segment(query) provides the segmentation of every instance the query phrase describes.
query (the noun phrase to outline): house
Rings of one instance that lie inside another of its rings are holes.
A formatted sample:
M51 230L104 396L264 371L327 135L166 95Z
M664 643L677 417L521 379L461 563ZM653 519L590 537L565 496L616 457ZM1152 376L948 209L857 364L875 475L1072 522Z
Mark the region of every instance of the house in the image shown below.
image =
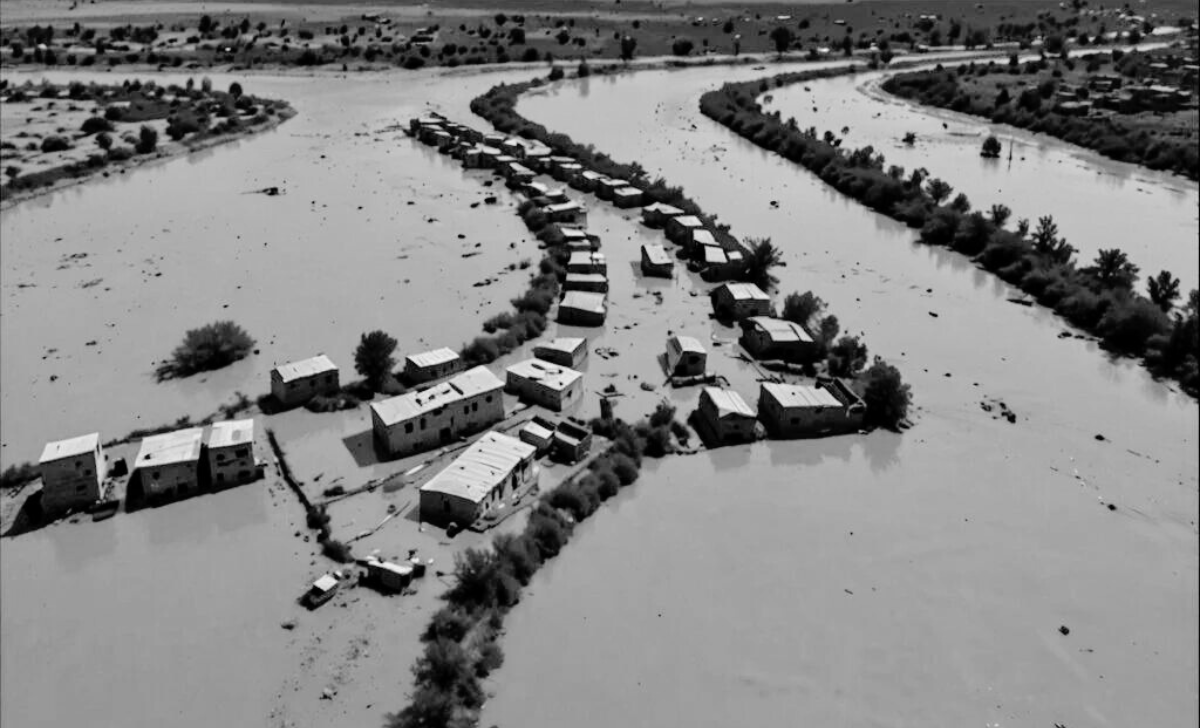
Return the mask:
M704 247L714 247L720 249L721 247L711 232L705 229L696 229L691 232L690 240L686 242L681 243L694 257L700 255Z
M313 582L309 589L305 594L303 598L304 603L311 609L318 607L333 598L339 590L340 584L339 580L331 574L325 574Z
M760 316L771 315L771 302L767 294L752 283L726 283L712 290L710 295L715 313L720 318L738 320L751 316Z
M1120 88L1122 81L1121 77L1116 75L1095 75L1088 78L1088 85L1091 90L1101 92L1110 92Z
M406 356L403 374L405 380L417 384L431 381L455 374L465 369L465 363L457 353L450 349L445 347L434 350Z
M692 337L675 335L668 338L666 349L666 359L668 376L695 376L705 374L706 368L706 351L698 340Z
M577 164L577 161L572 157L557 155L551 155L546 159L547 171L553 176L557 177L557 172L564 166Z
M866 409L861 399L840 380L820 377L814 386L768 383L762 383L758 408L759 417L770 435L777 438L792 438L852 432L862 428Z
M705 430L709 441L714 444L726 444L756 440L756 414L736 391L706 386L702 390L697 411L697 424Z
M474 148L478 155L472 156L471 153L464 155L464 165L468 168L476 168L493 169L497 167L497 160L503 156L500 149L485 145Z
M598 250L600 246L600 237L578 227L559 225L558 230L563 238L563 243L573 250Z
M624 209L640 206L644 200L644 195L643 191L635 187L627 186L613 190L613 203L617 208Z
M97 432L46 444L39 459L39 469L42 481L41 504L43 511L48 514L58 514L74 508L86 507L99 500L102 494L102 485L107 473L107 464Z
M209 481L214 489L220 489L253 481L261 475L261 466L254 453L254 419L249 419L218 421L211 426L206 449Z
M737 250L721 250L721 254L710 253L711 247L706 247L704 254L704 261L701 276L704 281L717 282L728 280L737 276L745 269L745 259L743 253Z
M537 455L541 456L548 452L553 443L555 425L544 418L539 416L535 416L521 428L518 435L520 440L535 447Z
M565 367L576 369L586 360L588 352L586 338L578 337L555 338L547 343L534 348L533 353L536 358Z
M411 564L401 564L369 558L365 563L366 571L366 581L383 590L398 593L407 587L411 581L414 569Z
M820 358L822 352L820 346L802 325L782 319L765 316L753 316L743 320L741 324L743 331L740 342L750 354L759 359L775 359L797 363L811 362Z
M519 159L523 159L526 149L525 140L519 137L506 137L500 144L500 148L504 153Z
M417 131L417 138L423 143L427 145L434 145L437 139L437 135L446 133L440 121L433 123L422 124Z
M600 200L610 201L614 200L614 195L616 190L629 186L629 181L604 177L596 182L593 192Z
M439 152L448 153L452 147L455 141L454 137L448 132L442 129L433 132L430 136L431 141L429 143L436 148Z
M548 169L548 163L551 153L550 149L541 145L535 146L527 146L524 158L525 164L532 169L541 172L546 172Z
M430 116L424 117L415 117L411 119L409 129L412 134L417 134L422 126L440 125L446 121L445 117L433 112Z
M536 176L534 172L518 162L513 162L501 168L501 173L510 187L518 188L533 181Z
M643 274L647 276L655 276L669 278L673 276L674 262L665 247L655 244L646 244L641 246L641 269Z
M689 215L680 215L668 219L665 224L666 238L679 245L687 246L691 244L693 232L703 228L703 224L697 217Z
M139 479L142 492L147 501L159 501L193 494L199 490L199 468L201 451L203 443L203 428L196 427L143 438L133 467L134 477Z
M504 418L503 382L485 367L479 366L457 375L451 379L419 392L412 392L371 404L373 432L377 442L385 453L393 457L407 455L450 443L462 436L484 429Z
M510 436L489 431L469 447L450 465L436 475L420 488L419 503L421 520L437 524L468 526L492 511L504 508L507 502L536 481L537 468L534 463L535 447Z
M606 179L606 175L590 170L582 170L572 177L570 181L571 186L576 189L583 192L594 192L602 180Z
M684 211L680 209L664 203L657 202L643 208L642 213L642 220L645 225L656 228L664 226L670 218L682 215Z
M482 141L485 145L499 149L508 137L501 133L491 133L483 134Z
M567 182L575 187L574 179L585 170L579 163L561 163L553 166L550 173L553 178L559 181Z
M286 406L293 406L305 403L316 395L334 395L340 388L338 367L324 354L307 359L290 363L274 368L271 373L271 392L276 400Z
M554 411L560 411L581 401L583 394L583 375L575 370L545 361L534 358L522 361L507 368L506 391L517 395L523 400L528 401Z
M587 211L585 206L577 201L568 201L563 203L547 205L543 209L549 222L587 228Z
M701 245L694 248L694 256L699 266L704 269L715 266L718 267L724 267L728 265L728 258L724 250L718 245Z
M530 199L535 199L543 196L551 189L545 184L537 182L531 182L521 187L519 191Z
M579 291L570 291L565 294L560 302L557 317L557 322L564 325L585 326L603 326L606 316L606 301L605 294Z
M608 288L608 280L605 274L601 273L567 273L563 285L563 290L568 291L587 291L601 293L607 292Z
M606 256L599 252L577 251L570 254L566 267L567 273L592 273L607 274Z

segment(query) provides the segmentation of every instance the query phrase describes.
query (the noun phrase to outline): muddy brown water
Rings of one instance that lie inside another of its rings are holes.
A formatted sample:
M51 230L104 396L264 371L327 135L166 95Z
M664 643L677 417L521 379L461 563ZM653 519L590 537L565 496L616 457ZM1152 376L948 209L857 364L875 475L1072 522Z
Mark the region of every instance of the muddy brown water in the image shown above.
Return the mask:
M721 724L814 718L907 725L1013 722L1012 715L1173 724L1196 716L1196 406L1126 362L1110 362L1086 341L1056 338L1062 324L1046 312L1008 304L1009 289L952 255L911 244L912 233L868 212L698 115L698 93L726 80L760 77L753 69L698 69L562 84L521 104L528 116L677 182L740 235L770 235L788 251L782 290L814 288L849 329L899 366L919 397L916 430L805 443L762 444L665 461L583 527L564 556L545 569L513 616L485 725ZM468 207L489 193L478 176L384 128L431 106L465 120L469 99L497 82L527 79L522 71L480 76L419 74L340 79L253 76L239 79L250 92L289 98L301 114L270 134L29 202L2 215L4 341L29 342L17 352L5 346L2 413L5 463L35 458L43 439L99 427L106 437L261 391L272 362L325 350L348 371L358 333L379 326L398 336L402 352L465 340L522 285L524 275L498 273L512 260L539 255L507 205ZM297 612L292 600L325 565L294 534L304 522L289 493L254 487L94 523L55 527L6 542L1 552L4 724L27 725L55 702L53 721L130 725L257 725L284 720L300 725L379 725L382 712L400 707L419 631L434 601L377 600L359 592L312 615ZM686 412L695 406L695 389L664 391L655 358L668 331L689 333L709 343L711 364L754 404L756 371L731 356L734 332L711 322L696 280L646 281L630 268L640 243L659 240L629 213L593 205L590 224L604 239L612 287L609 326L581 332L618 357L588 356L585 416L595 412L595 393L610 383L621 391L617 413L635 419L665 396ZM272 421L302 477L365 481L387 467L357 465L344 442L366 427L361 411L316 417L294 412ZM206 378L154 385L150 360L170 352L185 328L225 315L241 322L259 339L260 355ZM405 491L340 507L338 522L353 531L377 523L386 502L406 503ZM451 548L437 532L398 538L387 529L363 545L395 550L419 545L447 565ZM1019 415L1015 426L979 408L982 400L1002 400ZM275 199L241 193L278 183L287 193ZM57 267L73 251L100 270ZM44 656L37 670L15 669L30 653ZM342 691L334 701L317 700L330 682ZM90 681L66 702L61 687ZM278 628L288 618L300 618L296 633Z

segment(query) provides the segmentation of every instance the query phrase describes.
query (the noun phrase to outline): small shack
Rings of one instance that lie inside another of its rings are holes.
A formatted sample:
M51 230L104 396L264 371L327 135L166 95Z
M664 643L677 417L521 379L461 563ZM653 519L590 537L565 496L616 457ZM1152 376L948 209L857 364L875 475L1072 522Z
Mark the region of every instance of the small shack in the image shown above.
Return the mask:
M566 267L567 273L594 274L607 274L606 256L599 252L577 251L570 254Z
M398 564L388 561L382 561L372 558L365 561L366 573L366 581L380 590L395 593L403 591L411 582L414 570L411 564Z
M862 427L865 416L865 404L843 382L830 378L821 378L812 386L774 383L761 384L758 414L771 437L786 439L846 433L856 431Z
M612 192L612 199L613 203L617 208L626 209L640 206L644 200L644 194L642 190L632 186L626 186L617 189Z
M605 175L591 170L583 170L577 174L572 178L570 183L573 188L583 192L595 192L600 181L606 179Z
M566 275L563 285L563 290L568 291L588 291L602 293L608 292L608 280L605 274L599 273L570 273L569 271Z
M554 459L566 463L576 463L586 457L591 448L593 435L590 428L571 419L567 419L558 423L553 435L553 442L551 448L551 454Z
M668 218L665 225L665 233L667 238L676 244L687 247L691 244L693 232L703 229L703 224L698 217L689 215L682 215Z
M664 246L656 244L643 244L641 248L641 268L643 275L669 278L673 276L674 262L670 255Z
M683 215L684 211L678 208L664 203L657 202L646 206L642 209L642 222L649 227L658 228L665 226L668 220L671 218Z
M596 182L594 193L599 199L607 201L614 201L616 190L629 186L629 183L625 180L604 177Z
M514 162L509 164L501 170L502 175L506 180L509 186L513 188L519 188L532 182L536 175L532 170L517 162Z
M551 176L558 181L565 182L575 186L574 180L585 170L579 163L564 163L553 166L551 170Z
M706 351L698 340L689 336L674 335L667 339L666 354L667 374L673 377L677 376L684 377L696 376L705 374L707 357Z
M469 447L452 463L436 475L420 488L419 503L421 520L441 525L455 524L465 528L490 512L507 507L508 502L536 480L537 468L534 463L535 447L510 436L495 432L487 432Z
M605 322L607 310L605 294L579 291L568 291L563 297L559 305L557 320L559 324L578 326L601 326Z
M322 354L311 358L282 365L271 370L271 391L274 398L280 403L286 406L300 405L319 395L335 395L340 388L338 367L326 356Z
M586 228L587 224L587 211L585 206L577 201L569 201L561 203L548 205L542 208L549 222L557 223Z
M438 349L406 356L403 374L406 381L416 384L420 384L455 374L465 369L465 363L459 354L448 348L443 347Z
M757 286L751 283L725 283L712 290L710 296L714 311L719 318L739 320L752 316L769 316L771 312L771 301L768 295Z
M815 361L821 357L821 347L803 326L794 322L766 316L752 316L741 321L742 333L739 343L754 357L760 359L774 359L794 363L802 363Z
M569 368L538 359L532 358L517 363L507 368L506 391L518 395L522 400L542 406L553 411L560 411L581 401L583 394L583 375L579 372Z
M705 432L711 444L727 444L752 441L756 439L756 414L736 391L706 386L702 390L697 411L697 423Z
M553 440L555 426L539 416L533 418L519 430L519 440L535 447L538 456L544 455L550 450Z
M587 345L587 339L582 337L563 337L554 339L548 343L537 346L533 349L533 353L536 358L561 366L576 369L586 360L588 352Z

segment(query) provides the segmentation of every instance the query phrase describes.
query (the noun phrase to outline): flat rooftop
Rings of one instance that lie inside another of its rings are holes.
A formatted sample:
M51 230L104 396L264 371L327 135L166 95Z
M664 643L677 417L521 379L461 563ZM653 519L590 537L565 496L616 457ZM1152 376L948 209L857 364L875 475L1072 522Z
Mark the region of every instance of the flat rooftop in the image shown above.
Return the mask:
M549 388L556 391L564 390L582 378L582 374L575 370L550 363L540 359L533 358L519 362L507 368L507 373L529 380L536 381Z
M408 393L371 404L372 411L376 413L385 426L409 420L465 398L489 391L503 389L503 383L487 367L479 366L422 391Z
M133 468L159 467L172 464L198 461L203 440L203 427L196 427L152 436L143 439Z
M826 389L812 386L772 383L762 383L762 391L764 395L769 394L785 408L843 407L843 405L833 394Z
M254 419L249 419L213 422L208 441L208 447L212 449L252 443L254 436Z
M281 365L275 368L283 382L288 382L303 378L337 370L337 366L326 356L322 354L310 358Z
M39 464L56 461L61 459L93 453L99 445L99 434L94 432L89 434L63 440L52 442L46 444L39 459Z
M443 493L479 503L517 467L522 461L533 457L537 451L534 446L507 435L489 431L464 451L457 459L420 488L421 492Z

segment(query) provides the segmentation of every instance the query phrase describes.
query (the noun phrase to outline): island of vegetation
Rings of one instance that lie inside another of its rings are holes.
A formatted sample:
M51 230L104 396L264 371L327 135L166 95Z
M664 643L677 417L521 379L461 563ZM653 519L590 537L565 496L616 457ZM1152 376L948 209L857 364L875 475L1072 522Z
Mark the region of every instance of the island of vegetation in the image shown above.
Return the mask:
M112 86L75 82L65 85L27 82L17 86L0 80L0 118L3 122L0 138L0 157L4 167L4 183L0 187L0 199L9 204L54 187L152 160L185 153L274 127L296 113L286 102L248 95L236 81L227 90L216 90L206 76L198 84L190 78L184 86L160 85L153 80L130 80Z
M887 165L884 156L873 148L847 149L831 130L820 135L814 127L802 129L795 119L782 120L777 112L765 112L756 98L771 88L856 70L847 69L792 72L769 79L726 85L701 97L701 112L754 143L808 169L832 187L880 213L920 230L920 241L957 250L1099 339L1105 348L1117 354L1139 357L1155 375L1173 379L1191 396L1200 396L1200 295L1194 290L1182 301L1178 278L1164 270L1148 280L1145 295L1136 290L1140 269L1119 249L1102 250L1093 262L1076 261L1074 247L1061 237L1051 215L1040 218L1035 228L1024 218L1009 228L1011 210L1001 204L974 210L970 201L944 180L931 178L921 169L908 172L897 165Z
M1196 181L1200 176L1200 128L1196 126L1200 72L1197 62L1196 39L1193 35L1186 47L1137 52L1118 49L1081 58L1044 57L1021 64L1013 54L1007 63L963 64L952 69L938 68L898 74L884 82L883 89L898 96L1046 134L1097 151L1112 159L1140 164L1151 169L1175 172Z

